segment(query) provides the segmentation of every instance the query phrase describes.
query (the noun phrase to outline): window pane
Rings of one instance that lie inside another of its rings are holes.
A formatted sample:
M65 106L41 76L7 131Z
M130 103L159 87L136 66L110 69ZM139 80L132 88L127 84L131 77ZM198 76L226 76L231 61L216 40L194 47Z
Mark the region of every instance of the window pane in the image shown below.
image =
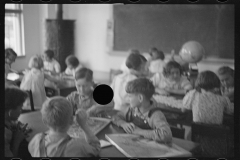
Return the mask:
M21 48L20 33L20 29L19 14L15 14L11 13L9 14L5 14L5 48L9 48L9 47L16 51L17 54L20 55L21 55Z
M20 9L19 4L5 4L5 9Z

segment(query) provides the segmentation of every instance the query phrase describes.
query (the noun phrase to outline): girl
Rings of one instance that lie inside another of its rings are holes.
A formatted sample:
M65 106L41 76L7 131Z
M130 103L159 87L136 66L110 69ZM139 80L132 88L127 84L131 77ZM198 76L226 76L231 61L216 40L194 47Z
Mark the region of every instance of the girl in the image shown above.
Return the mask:
M28 96L28 94L24 91L23 91L16 87L7 87L9 88L5 88L5 130L4 134L5 140L5 157L20 157L22 158L23 156L27 158L31 157L27 151L26 148L27 142L25 139L27 136L27 128L26 130L27 125L21 126L20 123L15 123L18 119L21 113L23 104L26 100Z
M45 91L44 82L45 78L49 79L47 80L52 80L50 76L42 72L43 64L42 58L38 56L32 56L30 60L28 65L30 69L31 70L27 71L26 72L21 83L20 88L24 90L31 90L32 92L34 107L41 108L42 105L45 100L47 99Z
M228 98L226 97L221 96L220 90L220 86L221 84L219 79L215 73L210 71L204 71L199 74L197 79L195 83L196 89L193 90L186 94L186 95L183 100L183 105L184 109L188 109L192 110L193 116L193 121L196 122L211 124L222 124L223 118L223 112L225 111L228 113L233 113L234 109L234 107L230 102Z
M67 66L67 67L64 74L66 77L67 79L67 77L71 79L74 79L75 75L75 72L83 67L80 63L78 59L76 59L78 58L72 55L71 55L66 58L65 62Z
M171 61L167 63L163 70L163 74L159 73L155 74L152 78L153 83L156 88L156 92L161 95L167 95L174 94L181 95L185 95L187 91L191 90L192 89L192 85L191 84L186 77L182 76L182 71L181 67L178 63L174 61Z
M93 71L87 68L82 68L78 70L77 70L75 74L75 84L77 89L78 90L71 93L71 94L67 96L67 100L70 102L73 107L73 112L75 113L76 110L80 108L86 110L89 115L92 116L104 116L105 113L104 112L108 110L112 110L113 106L113 102L108 103L110 104L104 105L100 105L95 102L93 98L93 91L96 86L97 86L93 81Z
M164 60L165 56L163 52L158 50L157 48L153 48L150 50L151 60L149 68L149 71L152 73L162 73L163 69L163 68L165 64Z

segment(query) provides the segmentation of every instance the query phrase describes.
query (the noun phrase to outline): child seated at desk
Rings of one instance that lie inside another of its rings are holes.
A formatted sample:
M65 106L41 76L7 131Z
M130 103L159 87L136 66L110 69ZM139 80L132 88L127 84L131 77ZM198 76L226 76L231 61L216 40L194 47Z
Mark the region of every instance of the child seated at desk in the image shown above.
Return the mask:
M41 110L42 117L43 123L50 129L46 132L35 135L29 144L28 149L32 156L33 157L89 157L98 156L100 149L100 143L98 139L90 129L86 122L87 120L87 113L83 110L76 110L76 120L79 125L85 133L85 137L79 138L75 138L68 136L67 132L70 126L73 122L73 109L71 105L65 98L61 97L53 97L45 102Z
M65 76L65 78L69 77L67 78L74 80L75 74L75 72L83 67L80 63L77 57L76 57L72 55L71 55L67 57L65 61L65 62L67 66L67 67L64 73L63 72L63 76Z
M77 89L78 90L71 93L71 94L67 96L67 100L70 102L73 107L74 114L77 109L82 109L86 110L90 117L91 116L98 116L102 117L105 116L105 115L108 110L112 110L114 105L113 102L113 101L106 105L101 105L95 102L93 98L93 91L96 86L97 86L93 81L93 71L87 68L82 68L78 70L77 70L75 74L75 84Z
M230 101L234 102L234 70L227 66L222 66L224 67L219 68L218 73L218 75L222 85L221 88L222 95L227 96L230 100Z
M141 54L135 53L131 53L127 58L126 63L127 68L128 66L129 72L125 72L119 75L115 76L111 85L112 90L113 88L114 95L114 99L113 97L114 103L114 109L116 110L120 110L125 107L129 104L127 100L127 94L125 90L125 88L128 82L137 78L138 77L146 77L147 70L146 65L147 61Z
M182 69L180 65L177 62L173 61L169 61L165 66L163 70L163 73L158 73L154 75L151 79L152 80L154 85L156 88L156 92L161 95L167 95L174 94L181 95L185 95L187 91L191 90L192 89L192 85L187 78L188 77L182 76Z
M172 142L172 134L169 126L163 113L155 105L151 100L152 96L154 93L154 87L152 83L149 79L143 78L139 78L128 82L126 87L126 91L129 95L130 107L124 109L117 113L113 118L113 123L118 126L123 128L125 132L132 134L136 134L155 141L168 144Z
M5 89L5 126L4 130L5 146L5 157L12 157L29 158L31 157L29 153L26 148L28 144L26 140L27 136L27 131L26 129L27 125L22 126L18 125L21 123L14 123L17 122L22 110L22 107L28 96L27 92L23 91L16 87L8 87L6 88Z
M230 102L230 100L226 97L221 96L220 89L220 81L216 74L214 72L210 71L204 71L199 74L197 79L195 83L196 89L189 91L185 96L183 100L183 105L184 109L182 110L187 109L192 110L193 116L193 121L196 122L211 124L222 124L224 110L228 113L233 113L234 111L234 107Z
M149 67L149 71L152 73L162 73L163 69L163 68L165 65L164 59L165 57L164 53L156 48L151 48L150 52L151 58L150 66Z

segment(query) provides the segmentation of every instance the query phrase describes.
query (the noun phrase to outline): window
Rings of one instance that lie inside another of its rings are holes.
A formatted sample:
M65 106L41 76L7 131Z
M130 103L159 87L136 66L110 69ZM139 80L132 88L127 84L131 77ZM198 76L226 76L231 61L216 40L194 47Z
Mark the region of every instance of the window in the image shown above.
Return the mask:
M19 55L17 56L21 56L25 55L24 52L24 46L23 27L23 22L22 5L20 4L5 4L5 48L11 48Z

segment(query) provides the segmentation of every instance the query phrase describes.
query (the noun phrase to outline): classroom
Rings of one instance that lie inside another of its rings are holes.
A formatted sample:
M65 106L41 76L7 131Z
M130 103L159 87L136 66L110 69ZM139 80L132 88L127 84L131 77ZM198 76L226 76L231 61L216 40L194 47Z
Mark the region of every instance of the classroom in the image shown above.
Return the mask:
M157 4L133 4L129 5L117 4L36 4L6 3L5 8L5 152L5 157L17 157L21 158L40 157L132 157L136 158L147 157L222 157L227 158L235 156L234 151L234 68L235 63L234 42L234 23L235 18L234 5L230 4Z

